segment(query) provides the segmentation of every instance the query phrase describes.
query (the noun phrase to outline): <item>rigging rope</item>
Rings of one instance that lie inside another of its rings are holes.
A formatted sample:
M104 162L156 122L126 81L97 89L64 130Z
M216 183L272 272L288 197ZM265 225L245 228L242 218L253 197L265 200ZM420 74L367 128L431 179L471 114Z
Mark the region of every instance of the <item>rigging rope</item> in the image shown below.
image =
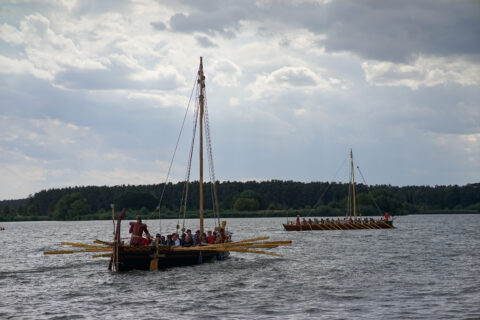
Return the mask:
M209 174L211 182L211 192L213 209L218 221L218 226L220 226L220 217L218 199L216 188L216 182L214 166L213 159L213 154L212 147L210 130L210 126L208 112L208 107L206 93L204 93L204 112L205 126L205 130L207 145L207 149L209 169ZM214 224L217 225L217 223Z
M188 194L190 178L191 170L191 166L193 155L195 141L196 135L196 130L198 122L199 114L199 106L196 102L195 107L193 125L193 131L190 149L185 180L184 188L181 201L179 215L178 219L180 218L180 214L183 207L183 214L182 231L185 227L186 210L187 208ZM197 86L196 96L198 96L198 88ZM179 220L178 223L179 225Z
M150 214L149 219L158 209L159 223L159 228L161 233L161 206L173 164L185 123L186 118L190 108L194 91L196 96L195 103L193 133L187 167L184 186L180 203L180 207L177 224L177 233L180 222L180 215L183 207L183 231L185 228L185 222L188 198L188 193L191 171L191 166L196 135L196 130L198 122L200 109L198 97L202 94L199 84L199 74L196 75L187 108L185 113L172 157L164 184L156 210ZM212 201L218 221L218 225L220 226L220 219L218 199L216 188L216 182L213 162L209 118L205 92L203 92L204 97L204 117L209 169L209 173L211 181Z
M167 174L163 188L161 194L159 201L159 203L156 209L158 210L159 222L159 228L161 234L161 217L160 213L161 209L161 202L162 202L166 187L170 174L173 163L177 150L179 143L183 130L185 122L190 106L194 90L196 85L197 79L195 79L194 83L189 100L182 123L179 134L177 139L175 148L172 157ZM154 210L149 216L149 218L151 218L155 212Z
M382 214L381 210L373 197L373 194L372 194L368 185L365 180L363 175L358 165L357 164L357 168L361 176L363 181L366 186L369 196L370 194L371 199L375 205L380 215L382 215Z

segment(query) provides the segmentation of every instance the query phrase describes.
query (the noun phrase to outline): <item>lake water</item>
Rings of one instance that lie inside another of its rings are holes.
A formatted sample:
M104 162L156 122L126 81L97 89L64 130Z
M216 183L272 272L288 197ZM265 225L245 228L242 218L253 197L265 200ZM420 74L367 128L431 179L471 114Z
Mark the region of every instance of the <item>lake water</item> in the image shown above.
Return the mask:
M293 246L277 248L272 251L284 254L284 258L233 252L230 259L200 265L153 272L136 271L119 274L108 272L108 259L94 259L87 253L71 255L43 255L42 251L68 249L60 245L61 241L92 243L93 239L112 240L112 221L0 223L6 230L0 232L0 319L7 319L245 319L480 319L480 215L398 216L394 223L397 229L296 232L283 231L282 218L254 219L229 219L228 228L234 233L234 240L268 235L273 240L293 240ZM148 224L152 234L160 230L159 220L149 220ZM162 231L173 229L177 221L161 221ZM188 220L187 227L198 229L198 221ZM127 235L126 222L122 234Z

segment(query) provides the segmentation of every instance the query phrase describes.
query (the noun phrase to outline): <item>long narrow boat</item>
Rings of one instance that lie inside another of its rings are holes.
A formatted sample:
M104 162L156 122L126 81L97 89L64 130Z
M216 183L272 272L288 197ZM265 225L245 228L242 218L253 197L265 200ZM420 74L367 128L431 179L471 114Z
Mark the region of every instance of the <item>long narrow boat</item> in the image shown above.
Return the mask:
M316 217L313 222L310 218L309 221L301 221L297 218L296 222L288 221L282 225L286 231L306 231L329 230L348 230L371 229L394 229L393 221L389 219L389 215L384 213L383 218L378 219L368 218L359 218L357 214L356 191L353 157L353 151L350 149L350 177L348 203L346 217L343 219L334 219L330 218L318 220Z
M346 219L348 220L325 221L317 223L302 223L298 224L294 223L289 223L283 224L286 231L305 231L328 230L348 230L371 229L389 229L393 228L393 221L377 220L372 221L370 220L367 222L363 220L358 219L354 220Z

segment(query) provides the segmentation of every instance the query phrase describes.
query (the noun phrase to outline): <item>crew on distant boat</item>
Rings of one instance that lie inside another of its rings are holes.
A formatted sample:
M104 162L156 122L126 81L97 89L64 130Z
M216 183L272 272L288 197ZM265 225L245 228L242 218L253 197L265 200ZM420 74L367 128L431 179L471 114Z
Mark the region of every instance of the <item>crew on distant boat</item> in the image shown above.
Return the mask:
M136 216L136 222L130 222L130 226L129 233L132 233L130 244L132 246L140 246L148 244L151 242L151 237L147 228L146 224L142 223L142 219L140 215ZM143 233L145 233L147 242L143 240L142 242L143 237Z
M286 229L291 228L289 231L298 230L296 231L319 230L335 230L358 229L374 229L393 228L389 213L384 213L379 220L366 217L344 217L343 219L339 218L310 218L309 219L297 217L297 221L289 221L284 225ZM297 224L299 220L301 224Z
M296 222L297 225L300 225L300 219L299 215L297 215Z

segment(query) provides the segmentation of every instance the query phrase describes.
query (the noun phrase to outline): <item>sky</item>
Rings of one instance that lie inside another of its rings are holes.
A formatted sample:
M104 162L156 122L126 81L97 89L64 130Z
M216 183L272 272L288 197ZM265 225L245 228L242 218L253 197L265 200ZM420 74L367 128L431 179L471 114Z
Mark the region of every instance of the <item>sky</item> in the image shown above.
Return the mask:
M0 200L24 198L46 189L72 186L157 184L165 182L199 64L199 56L203 57L215 173L219 181L279 180L310 181L348 181L348 151L353 148L354 158L365 179L356 179L368 184L411 185L461 185L480 182L480 1L408 0L400 1L292 0L288 1L256 0L157 1L153 0L47 0L1 0L0 12ZM190 109L168 181L184 180L192 132L193 113ZM197 179L198 165L193 163L192 179Z

